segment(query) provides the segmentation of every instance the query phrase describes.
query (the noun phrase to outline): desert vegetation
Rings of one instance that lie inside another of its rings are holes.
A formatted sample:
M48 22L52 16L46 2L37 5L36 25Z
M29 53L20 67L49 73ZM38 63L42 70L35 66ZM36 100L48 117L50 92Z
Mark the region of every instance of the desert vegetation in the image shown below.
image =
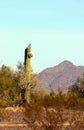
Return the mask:
M17 66L17 71L12 70L10 67L3 65L0 69L0 122L7 122L20 123L24 124L25 123L27 124L26 128L22 128L23 130L27 129L32 130L83 130L84 128L84 77L80 78L77 79L77 81L74 85L70 86L68 91L67 93L63 93L60 88L59 88L57 93L54 93L54 91L52 91L48 94L44 91L42 87L40 86L39 81L36 75L32 71L31 74L31 99L29 105L28 103L24 101L24 96L26 85L25 74L24 69L24 65L21 63L20 62Z

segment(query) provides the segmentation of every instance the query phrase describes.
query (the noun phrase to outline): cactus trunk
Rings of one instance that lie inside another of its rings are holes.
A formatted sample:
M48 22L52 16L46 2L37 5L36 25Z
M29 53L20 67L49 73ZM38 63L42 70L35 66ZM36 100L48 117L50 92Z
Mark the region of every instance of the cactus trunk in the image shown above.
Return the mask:
M30 61L32 56L31 49L31 43L30 45L29 43L28 48L26 48L25 53L25 66L26 80L27 86L26 87L25 98L28 104L30 101L30 84L31 76L30 78L31 74L30 75L31 71L31 66Z

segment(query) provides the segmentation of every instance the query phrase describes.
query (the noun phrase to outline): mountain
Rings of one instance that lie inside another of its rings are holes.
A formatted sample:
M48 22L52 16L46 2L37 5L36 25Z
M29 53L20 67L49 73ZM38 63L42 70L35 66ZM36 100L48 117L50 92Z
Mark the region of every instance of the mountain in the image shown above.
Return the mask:
M49 68L48 68L44 70L38 74L38 79L39 79L41 84L45 91L50 92L52 88L52 90L55 92L59 89L57 88L61 88L61 90L65 92L67 91L69 86L75 83L78 77L82 77L82 76L84 72L84 66L77 66L72 63L73 62L67 61L63 61L63 62L53 67Z

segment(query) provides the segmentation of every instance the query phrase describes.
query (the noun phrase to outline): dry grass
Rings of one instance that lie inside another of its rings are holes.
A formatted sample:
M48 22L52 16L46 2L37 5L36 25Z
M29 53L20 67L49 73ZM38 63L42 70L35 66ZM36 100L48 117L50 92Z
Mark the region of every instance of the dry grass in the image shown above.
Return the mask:
M25 109L26 107L25 116L26 116L25 120L29 125L32 129L33 130L83 130L84 128L84 112L79 110L73 109L67 109L63 107L65 106L61 106L63 105L57 107L55 106L52 107L51 105L49 106L44 105L44 106L38 102L33 102L33 105L31 102L31 106L28 106L26 103Z
M74 98L74 95L70 95L68 96L61 93L57 95L47 95L43 98L39 97L33 98L32 99L30 103L31 104L26 104L26 102L23 106L19 107L13 107L1 108L0 111L0 120L2 124L2 122L18 123L25 123L29 126L18 127L20 126L13 127L8 128L10 129L4 127L4 129L5 130L25 130L84 130L84 105L83 103L84 99L76 99L76 95ZM0 127L0 130L2 130L3 128Z

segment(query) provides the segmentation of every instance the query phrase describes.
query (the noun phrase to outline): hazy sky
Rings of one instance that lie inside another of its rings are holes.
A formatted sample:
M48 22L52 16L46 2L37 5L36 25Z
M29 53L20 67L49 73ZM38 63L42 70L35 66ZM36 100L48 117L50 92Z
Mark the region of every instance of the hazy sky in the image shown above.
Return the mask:
M11 66L13 68L15 68L18 62L19 61L24 62L24 51L28 44L29 43L31 43L32 47L33 58L32 59L32 67L34 72L39 72L48 67L51 67L56 65L65 60L69 60L75 64L78 65L84 65L84 0L0 0L0 66L3 64Z

